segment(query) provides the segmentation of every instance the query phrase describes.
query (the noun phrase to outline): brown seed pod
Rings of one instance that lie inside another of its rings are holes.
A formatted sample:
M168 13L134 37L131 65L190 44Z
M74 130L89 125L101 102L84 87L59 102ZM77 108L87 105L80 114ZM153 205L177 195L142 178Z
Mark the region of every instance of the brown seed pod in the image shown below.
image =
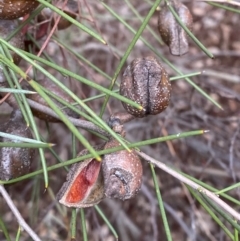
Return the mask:
M35 0L1 0L0 3L0 19L4 19L8 20L12 19L16 19L20 17L22 17L31 12L39 5L39 2Z
M12 32L18 27L18 25L17 21L11 20L0 20L0 35L2 39L4 39ZM13 46L22 49L24 49L24 39L21 33L19 33L17 34L9 40L9 43ZM11 51L10 52L11 54L15 64L17 64L20 62L21 58L15 52ZM1 1L0 3L1 5Z
M73 164L67 176L67 180L65 182L57 195L59 202L68 207L83 208L92 206L100 202L104 197L104 187L103 178L101 170L101 163L93 158L89 158L89 159ZM87 150L83 150L78 156L82 156L88 154Z
M125 150L114 152L114 153L104 155L102 162L102 166L104 179L104 192L106 196L110 198L117 198L123 200L128 199L132 197L137 194L140 189L141 185L142 175L142 165L140 160L138 156L134 150L130 152ZM116 147L120 145L116 140L112 140L107 142L104 149Z
M171 86L168 75L164 68L158 60L152 56L148 56L144 58L137 58L131 62L125 70L121 83L120 88L120 94L134 101L144 108L140 110L130 105L123 102L122 103L127 112L134 116L139 118L143 117L147 115L155 115L161 112L166 109L168 105L170 100Z
M49 91L66 101L70 103L75 101L70 97L55 84L51 81L47 79L42 79L44 80L39 80L38 83L44 87ZM43 112L38 109L34 109L32 106L32 111L34 115L40 119L50 122L60 122L60 120L53 117ZM48 106L44 99L38 94L34 94L30 95L27 95L27 98L32 100L44 106ZM66 108L62 110L65 114L75 118L78 118L78 114L77 114L70 109L68 108ZM52 99L59 108L63 107L63 105L59 102L52 98ZM28 88L29 90L33 90L29 87L25 87Z
M169 47L171 54L174 55L180 56L187 53L189 47L187 35L185 31L178 23L175 18L166 5L161 8L161 9L159 13L158 24L158 29L163 40ZM172 0L171 3L174 9L177 13L179 16L181 20L186 26L188 28L191 30L192 28L193 21L192 16L188 8L178 0Z
M0 34L1 38L5 39L6 37L18 27L18 25L17 21L13 20L0 20ZM24 49L24 39L22 34L20 33L18 33L9 40L9 43L13 46L22 49ZM5 76L3 72L2 66L0 64L0 87L8 87L8 84L6 80ZM9 50L14 62L16 65L20 62L21 58L19 55L18 55L13 51ZM3 96L1 93L0 94L0 96Z
M30 148L3 147L0 147L0 180L6 180L13 179L28 173L30 169L31 164L34 159L35 150ZM26 125L21 114L20 110L14 110L12 113L9 121L0 127L0 131L2 132L27 138L33 138L30 129ZM18 142L17 140L9 139L5 137L0 137L0 142Z
M78 5L77 1L72 0L68 0L66 4L64 6L64 0L59 1L59 0L52 3L53 4L58 8L71 17L75 19L76 19L76 15L78 12ZM48 19L52 19L51 23L52 27L55 23L55 20L59 15L48 8L44 8L38 18L39 21L45 21ZM72 23L70 22L66 19L62 17L61 17L58 23L58 30L62 30L68 28Z

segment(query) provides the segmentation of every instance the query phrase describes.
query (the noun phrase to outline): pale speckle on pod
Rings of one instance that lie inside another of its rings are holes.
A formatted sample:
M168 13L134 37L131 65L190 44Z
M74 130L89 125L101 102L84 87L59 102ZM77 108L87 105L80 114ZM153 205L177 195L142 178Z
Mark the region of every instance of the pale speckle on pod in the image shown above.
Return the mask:
M76 163L72 165L68 174L66 182L63 185L57 195L59 202L68 207L83 208L92 206L100 202L104 197L104 186L102 173L101 168L101 163L93 158L92 158ZM88 153L87 150L83 150L78 156L86 155Z
M188 39L187 33L185 31L178 23L175 18L166 5L164 5L159 12L158 25L158 29L163 40L169 47L171 54L174 55L180 56L187 53L189 48ZM172 0L170 4L172 4L172 6L176 12L179 16L181 20L186 26L189 30L192 30L193 20L192 15L188 8L178 0Z
M34 159L35 154L35 150L31 148L27 148L5 147L0 147L0 180L9 180L29 173L31 165ZM20 110L14 110L11 115L10 120L6 123L5 123L0 127L0 131L10 134L32 139L33 137L30 130L26 125L21 114ZM17 142L16 140L10 139L4 137L0 137L0 142Z
M73 103L74 101L71 97L62 90L54 83L48 79L46 77L45 79L39 80L38 79L38 83L51 92L64 100L69 103ZM34 109L32 106L32 111L34 115L40 119L50 122L60 122L60 120L48 115L45 113L37 109ZM44 106L48 106L44 99L38 94L34 94L30 95L27 95L27 98L32 100ZM68 108L61 109L65 114L70 116L74 118L78 118L79 116L75 112ZM50 97L60 109L63 105L52 97ZM23 88L27 88L30 90L34 90L30 88L32 87L27 87L29 86Z
M71 17L75 19L76 19L76 15L78 12L78 5L77 1L72 0L68 0L66 4L64 6L64 0L59 1L59 0L52 3L53 4L58 8ZM48 19L52 20L51 23L52 27L54 25L55 21L55 20L59 15L48 8L44 8L39 16L38 20L40 21L44 21ZM66 19L62 17L61 17L59 21L57 26L58 30L62 30L68 28L72 23L70 22Z
M39 2L35 0L1 0L0 3L0 19L4 19L8 20L13 19L17 19L17 18L25 16L27 14L32 12L39 4Z
M104 155L102 162L103 175L104 179L104 192L106 197L113 198L117 198L123 200L128 199L136 195L140 189L142 180L142 165L140 160L138 156L134 150L130 152L125 150L114 152L114 153ZM104 148L112 148L120 145L116 140L112 140L107 142Z
M18 27L18 25L17 21L13 20L0 20L0 35L2 39L4 39L12 32ZM24 49L24 39L21 33L19 33L17 34L9 40L9 43L13 46L22 49ZM12 51L10 51L11 54L15 64L18 64L22 58ZM0 3L1 5L1 1Z
M130 65L128 65L124 72L122 80L120 86L120 94L128 98L137 103L144 108L140 110L126 103L122 102L123 106L127 112L134 116L139 118L143 117L147 115L155 115L161 112L166 109L169 104L171 92L171 86L168 75L162 65L154 56L149 56L142 58L137 58L132 61Z

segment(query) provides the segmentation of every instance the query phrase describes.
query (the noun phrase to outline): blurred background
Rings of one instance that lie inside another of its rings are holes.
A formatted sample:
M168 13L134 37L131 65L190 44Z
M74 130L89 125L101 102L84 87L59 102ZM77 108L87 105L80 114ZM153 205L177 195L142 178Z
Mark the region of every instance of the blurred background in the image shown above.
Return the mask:
M208 100L184 79L172 81L172 93L170 106L161 114L136 120L124 125L127 140L134 142L200 129L209 130L207 134L142 147L141 150L156 159L218 189L222 189L238 182L240 177L240 67L240 43L239 12L235 13L204 2L182 0L193 14L193 33L216 58L210 59L191 39L188 53L180 57L170 55L168 46L161 42L157 27L159 9L154 13L142 35L156 51L185 74L201 71L201 74L190 79L221 105L221 109ZM104 7L100 1L78 0L79 11L77 18L80 22L99 33L108 44L104 45L73 25L64 31L56 31L44 50L57 64L104 87L108 87L119 63L134 35ZM6 185L6 189L24 218L43 240L54 241L70 240L71 209L63 207L56 201L55 196L66 178L67 171L61 168L48 173L50 180L48 191L44 191L44 181L42 175L11 185ZM157 241L167 240L157 200L150 168L146 161L142 161L144 173L142 188L138 195L132 199L124 202L112 199L103 200L99 205L117 232L120 240ZM183 184L168 174L155 168L173 240L178 241L211 241L230 240ZM54 150L63 161L72 159L72 135L63 124L52 124L36 119L41 134L49 143L56 143ZM141 25L141 20L134 14L131 7L143 18L147 15L154 1L123 1L107 0L103 1L136 31ZM84 209L89 241L116 241L113 234L94 208ZM73 79L68 78L50 68L46 69L60 80L82 99L88 98L100 94L100 92ZM4 200L0 197L0 214L11 235L15 237L19 225ZM157 56L142 41L138 40L117 80L118 84L126 66L135 58L150 55ZM124 110L119 100L111 98L102 119L107 120L110 115ZM0 120L2 124L9 116L11 109L6 103L0 105ZM104 97L88 102L89 107L96 113L100 113ZM103 143L101 139L90 133L79 129L92 145ZM56 164L58 160L46 149L45 154L48 166ZM77 240L83 240L81 221L78 215L77 220ZM103 71L106 75L102 75L75 54L80 55ZM28 31L34 36L39 28L36 18ZM32 172L42 167L38 155L31 168ZM171 77L179 75L164 62L160 60ZM227 194L239 200L239 191L238 187ZM24 231L20 240L31 240ZM239 206L224 200L236 210L240 211ZM38 41L40 46L45 42L47 35ZM25 70L28 65L23 60L20 66ZM84 147L77 143L77 153ZM0 231L0 241L5 240ZM37 73L37 78L42 79L41 73Z

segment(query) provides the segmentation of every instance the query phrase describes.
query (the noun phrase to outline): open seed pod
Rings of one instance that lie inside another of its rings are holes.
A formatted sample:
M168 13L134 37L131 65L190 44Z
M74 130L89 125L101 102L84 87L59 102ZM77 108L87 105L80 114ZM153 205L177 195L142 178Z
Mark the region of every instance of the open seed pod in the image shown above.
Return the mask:
M31 12L39 5L39 2L35 0L3 0L1 1L0 2L0 19L8 19L6 20L14 19L18 19L16 18L22 17Z
M130 152L125 150L114 152L114 153L104 155L102 162L102 166L104 179L104 193L106 197L113 198L117 198L123 200L131 198L137 194L140 189L141 185L142 177L142 165L140 160L138 156L134 150ZM104 149L116 147L120 144L115 140L111 140L104 145Z
M92 206L100 202L104 197L104 186L102 173L101 168L101 163L93 158L89 158L89 159L76 163L72 165L68 174L66 182L63 185L57 195L59 202L68 207L83 208ZM83 150L78 156L82 156L88 154L87 150Z
M78 5L77 1L72 0L68 0L66 4L63 3L66 1L62 0L58 1L53 1L53 4L58 8L71 17L75 19L76 19L76 15L78 12ZM41 13L38 17L38 21L45 21L49 19L53 20L51 22L52 27L55 23L55 20L59 15L50 9L48 8L44 8ZM68 28L72 23L70 22L66 19L62 17L61 17L58 23L58 30L62 30Z
M0 180L6 180L13 179L28 173L30 170L30 166L34 159L35 150L30 148L3 147L0 147ZM27 138L33 138L30 129L26 125L24 121L20 110L14 110L12 113L9 121L1 126L0 131L2 132ZM0 137L0 142L18 142L17 140L9 139L4 137Z
M18 27L18 25L17 21L11 20L0 20L0 35L2 39L4 39L12 32ZM24 49L24 39L21 33L19 33L17 34L9 40L9 43L15 47L22 49ZM18 64L22 58L12 51L10 51L11 54L15 64ZM0 4L1 6L1 1Z
M74 100L72 98L63 91L55 84L51 81L45 78L46 79L38 80L39 81L37 82L49 91L66 101L70 103L72 102L73 104ZM42 111L38 109L34 109L32 106L32 111L34 115L40 119L50 122L59 122L61 121L57 119L51 116L50 116L43 111ZM44 106L48 106L44 99L38 94L30 94L32 95L27 95L27 98L32 100ZM75 113L75 112L68 108L61 109L65 114L75 118L78 118L78 114ZM64 106L59 102L53 98L51 98L57 105L60 108ZM34 90L32 88L28 86L24 86L24 88L26 88L30 90Z
M179 56L187 53L189 47L187 35L185 31L178 23L175 18L166 5L161 8L161 9L159 13L158 24L158 29L163 40L169 47L171 54ZM188 8L178 0L171 0L171 3L174 9L177 13L179 16L181 20L186 26L188 28L191 30L192 28L193 21L192 16Z
M154 56L148 56L143 58L137 58L130 63L127 67L124 72L122 80L120 86L120 94L134 101L144 108L140 110L126 103L122 102L123 106L127 112L136 117L140 118L149 115L154 115L158 114L167 108L170 100L171 86L167 72L165 70L161 64Z

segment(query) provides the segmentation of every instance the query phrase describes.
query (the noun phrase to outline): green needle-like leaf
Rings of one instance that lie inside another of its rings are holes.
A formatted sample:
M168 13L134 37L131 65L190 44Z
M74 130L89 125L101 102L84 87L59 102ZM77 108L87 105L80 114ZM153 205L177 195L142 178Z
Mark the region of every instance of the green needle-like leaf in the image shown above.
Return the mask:
M174 9L171 5L171 3L167 0L164 1L166 2L169 9L177 21L180 25L198 46L201 50L207 54L210 58L214 58L213 54L210 53L207 49L194 35L186 26L182 21Z
M129 149L143 146L160 142L172 140L182 138L188 137L196 135L200 135L204 133L206 131L200 130L196 130L198 131L192 131L183 133L179 133L175 135L171 135L166 137L161 137L150 140L143 141L131 144L127 144ZM94 156L92 154L88 154L83 156L82 156L66 161L65 162L56 164L48 168L47 170L50 171L78 162L87 159L91 158ZM25 175L21 177L7 181L1 181L0 179L0 184L9 184L14 183L18 181L26 179L42 173L42 169L34 172ZM119 146L113 148L101 150L102 151L97 151L98 155L100 156L122 150L125 148L123 146Z
M232 185L228 187L223 189L216 192L215 193L219 195L220 194L227 192L236 188L239 188L240 184L239 182L237 183Z
M112 135L115 139L119 141L119 143L125 147L125 149L129 150L126 144L119 136L119 135L114 132L101 118L96 115L94 111L90 108L81 100L76 96L73 92L66 88L66 86L59 81L52 75L46 71L46 70L24 55L21 50L14 48L5 41L1 39L0 38L0 42L2 42L7 46L29 62L43 73L65 92L67 93L82 107L94 118L98 121L101 126ZM19 67L14 65L14 68L24 79L29 80L29 78ZM71 130L76 129L66 118L64 114L62 116L64 119L69 124L68 128L70 125L72 129L69 130ZM45 95L43 91L42 90L42 94L56 107L56 105L52 102L50 98ZM89 146L90 149L88 150L94 151L94 149L90 147L90 146L85 140L85 145ZM4 61L10 66L12 65L9 61L9 60ZM76 134L77 133L76 131L74 135L78 135L78 139L80 136L80 134ZM98 161L99 160L101 159L100 157L96 157ZM1 54L0 56L0 61L1 59ZM35 83L33 82L28 82L31 83ZM57 111L59 110L57 107ZM84 138L83 136L80 138ZM38 90L40 89L39 87Z
M20 225L18 228L18 230L15 241L19 241L20 240L21 232L22 229Z
M152 174L154 184L155 188L155 191L157 196L159 207L161 214L161 215L163 222L165 231L167 238L168 241L172 241L171 231L170 230L166 214L163 201L162 198L159 185L157 179L156 174L154 168L154 167L151 163L150 166Z
M207 3L213 6L227 10L232 12L240 14L240 10L238 9L227 6L220 4L208 1Z
M67 14L60 10L60 9L49 3L44 0L37 0L41 3L46 7L50 8L52 10L67 20L75 25L82 30L87 33L91 36L99 41L104 44L106 44L106 42L96 33L92 31L88 28L71 17Z
M82 227L83 241L87 241L88 240L87 235L86 221L85 218L84 210L82 207L80 210L81 219Z
M18 99L18 103L21 109L23 115L28 125L28 121L30 122L35 136L38 141L40 141L40 137L38 132L38 128L37 127L30 108L26 100L26 99L25 95L22 95L23 105ZM11 69L9 69L13 79L15 83L18 88L21 88L19 83L18 82L14 73L13 74L13 70L25 79L27 78L27 75L17 66L4 56L2 55L0 55L0 59L1 63L2 61ZM43 169L43 173L45 182L45 186L47 189L48 185L48 176L45 157L42 148L39 148L39 152L42 165ZM15 48L9 44L6 42L10 48ZM10 86L13 87L11 84L11 82L9 82ZM22 107L24 106L25 108Z
M54 144L42 143L24 143L20 142L16 143L12 142L4 142L2 143L1 141L0 146L1 147L9 147L24 148L48 148L52 146L54 146Z
M0 215L0 227L1 233L2 231L6 239L6 241L11 241L8 231L2 219L2 215Z
M138 104L116 93L97 84L92 81L87 79L72 72L46 60L42 58L36 56L27 52L17 49L16 48L17 51L21 51L23 55L24 56L28 56L34 60L36 60L60 72L64 75L69 76L89 86L115 98L119 100L129 104L139 109L143 108Z
M16 89L8 88L0 88L0 92L5 93L11 93L26 94L36 94L36 92L27 90Z
M230 231L227 228L222 222L213 212L209 207L199 196L194 190L191 189L193 188L188 187L188 189L191 193L197 200L201 205L209 214L213 219L224 231L229 237L232 240L234 240L234 238Z
M236 222L236 220L235 220L226 213L219 207L213 202L205 195L201 193L201 195L204 201L212 207L215 212L222 216L224 219L225 220L231 224L236 230L240 231L240 227Z
M45 100L48 105L52 108L65 124L74 134L84 146L88 149L90 153L92 153L95 158L100 161L101 159L101 158L96 152L94 149L81 133L78 130L68 119L65 115L56 105L43 91L38 83L32 80L28 81L28 82L32 87L32 88L38 92L41 97Z
M156 0L152 7L145 18L140 27L136 33L128 47L117 68L112 79L111 83L109 87L109 90L112 90L114 86L118 76L120 72L128 57L135 45L137 41L140 37L142 33L149 21L159 4L160 4L161 0ZM100 114L100 116L102 116L105 110L107 104L109 100L110 96L107 95L105 98ZM109 8L108 7L103 1L102 4L105 8Z
M77 209L73 208L72 210L71 223L71 238L72 240L76 240L76 227L77 213Z
M151 50L161 59L167 64L175 71L179 74L182 75L183 75L181 71L178 69L169 61L164 57L163 57L161 53L156 50L147 40L141 37L140 38L147 47ZM206 98L219 108L222 109L221 105L219 104L210 96L203 90L198 86L191 80L189 78L185 78L186 81L191 85L200 93ZM109 7L106 4L105 6L106 8L110 13L133 33L136 34L136 31L127 23L114 11Z
M111 231L117 241L118 239L118 235L116 231L109 220L108 220L106 216L103 212L99 207L100 206L96 205L94 207L98 213L104 221Z
M32 139L19 136L6 133L2 132L0 132L0 137L2 137L10 139L17 141L19 141L33 143L47 144L48 143L44 143L40 141Z

